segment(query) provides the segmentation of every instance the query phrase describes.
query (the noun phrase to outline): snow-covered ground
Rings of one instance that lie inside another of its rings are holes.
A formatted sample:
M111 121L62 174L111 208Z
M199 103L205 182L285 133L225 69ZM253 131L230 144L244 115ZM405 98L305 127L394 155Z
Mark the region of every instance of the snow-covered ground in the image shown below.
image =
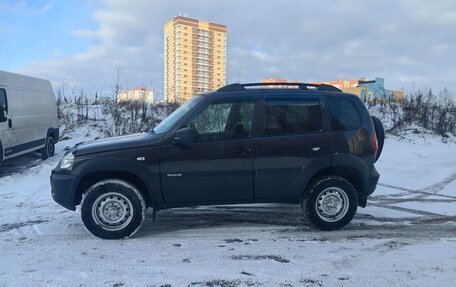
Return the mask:
M49 182L50 171L58 162L66 146L95 137L88 128L75 134L73 139L61 142L57 146L57 156L42 162L38 155L31 154L8 162L0 174L0 286L289 286L430 286L455 286L456 275L456 143L442 143L440 138L433 136L408 135L404 138L388 137L383 153L377 165L381 177L378 189L369 200L367 208L359 210L353 222L341 231L323 232L313 230L301 217L298 206L279 205L221 206L177 209L158 212L155 223L150 213L142 228L133 239L117 241L101 240L91 235L84 229L78 213L69 211L56 204L51 198Z

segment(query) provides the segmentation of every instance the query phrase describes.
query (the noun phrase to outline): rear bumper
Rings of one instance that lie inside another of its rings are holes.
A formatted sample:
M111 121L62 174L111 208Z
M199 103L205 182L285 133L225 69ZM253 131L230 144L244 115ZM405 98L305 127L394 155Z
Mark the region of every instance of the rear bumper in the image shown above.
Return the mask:
M370 195L375 191L377 184L379 180L380 175L376 169L374 165L373 164L370 168L369 177L369 183L366 192L366 196Z
M74 191L76 190L76 186L78 179L76 176L67 174L59 174L57 171L53 170L50 179L52 196L55 201L62 206L70 210L76 210L75 201L75 195Z

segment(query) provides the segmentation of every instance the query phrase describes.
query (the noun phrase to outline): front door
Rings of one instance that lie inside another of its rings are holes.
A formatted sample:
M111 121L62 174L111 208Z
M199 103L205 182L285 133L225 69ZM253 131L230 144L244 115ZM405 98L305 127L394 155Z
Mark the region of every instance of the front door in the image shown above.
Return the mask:
M161 182L166 203L176 203L193 202L197 203L224 202L253 199L253 142L251 135L255 101L226 101L215 102L208 105L185 124L181 127L190 127L195 130L196 136L194 142L185 145L163 144L162 149L163 156L160 165Z

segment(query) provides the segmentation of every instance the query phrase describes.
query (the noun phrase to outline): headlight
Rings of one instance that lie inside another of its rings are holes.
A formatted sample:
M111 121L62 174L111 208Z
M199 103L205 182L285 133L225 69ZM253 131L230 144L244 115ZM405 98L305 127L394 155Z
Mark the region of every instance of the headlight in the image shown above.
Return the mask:
M71 170L73 166L74 162L74 158L75 158L72 152L67 153L62 159L59 164L59 168L62 169L67 170Z

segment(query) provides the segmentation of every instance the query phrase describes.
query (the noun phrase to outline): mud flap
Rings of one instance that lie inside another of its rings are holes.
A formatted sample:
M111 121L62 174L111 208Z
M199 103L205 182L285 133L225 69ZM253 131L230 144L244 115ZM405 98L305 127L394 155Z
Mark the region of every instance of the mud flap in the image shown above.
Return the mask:
M153 208L153 212L152 219L153 217L153 222L155 222L156 218L156 214L158 210L158 209L155 205Z
M358 197L358 206L364 208L366 207L367 203L367 197Z

